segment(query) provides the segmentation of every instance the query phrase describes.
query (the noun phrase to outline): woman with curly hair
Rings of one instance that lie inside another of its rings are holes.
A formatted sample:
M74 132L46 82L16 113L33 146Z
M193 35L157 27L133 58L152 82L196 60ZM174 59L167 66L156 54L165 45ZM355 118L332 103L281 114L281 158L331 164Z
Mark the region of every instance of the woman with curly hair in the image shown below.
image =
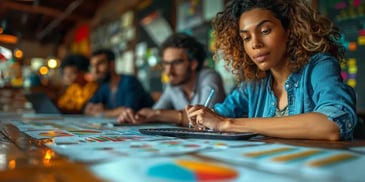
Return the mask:
M215 58L221 53L227 67L231 68L236 77L242 81L239 87L228 96L223 103L214 105L214 111L200 105L185 107L192 126L199 128L208 128L219 131L252 132L268 136L287 138L317 139L332 140L348 140L353 138L353 132L357 122L355 93L352 88L343 83L340 73L340 63L343 59L343 48L335 42L340 38L340 34L331 21L317 12L304 0L232 0L223 11L218 13L213 22L216 39L215 45L216 49Z

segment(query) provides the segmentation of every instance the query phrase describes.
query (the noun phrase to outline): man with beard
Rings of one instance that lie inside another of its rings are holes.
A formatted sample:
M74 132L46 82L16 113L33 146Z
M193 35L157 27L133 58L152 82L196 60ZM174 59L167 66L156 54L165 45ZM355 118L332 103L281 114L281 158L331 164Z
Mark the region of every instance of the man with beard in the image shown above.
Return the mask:
M211 69L203 68L206 55L203 45L191 36L182 33L178 33L169 37L162 45L160 49L162 60L161 62L165 73L169 79L169 84L167 84L160 98L152 108L144 108L135 113L136 110L132 109L126 109L121 112L118 118L118 122L144 123L157 121L174 123L186 126L188 122L187 121L184 109L186 105L193 104L204 104L211 89L214 89L215 94L208 106L209 107L224 100L225 94L221 78L218 73Z
M153 101L151 96L144 89L142 85L139 80L135 77L130 75L118 75L115 70L115 57L114 53L110 50L106 49L103 49L93 52L90 60L91 72L95 80L99 81L101 85L97 92L95 94L89 101L84 110L84 113L88 115L108 117L117 117L123 110L131 108L135 110L138 110L144 107L149 107L153 105Z

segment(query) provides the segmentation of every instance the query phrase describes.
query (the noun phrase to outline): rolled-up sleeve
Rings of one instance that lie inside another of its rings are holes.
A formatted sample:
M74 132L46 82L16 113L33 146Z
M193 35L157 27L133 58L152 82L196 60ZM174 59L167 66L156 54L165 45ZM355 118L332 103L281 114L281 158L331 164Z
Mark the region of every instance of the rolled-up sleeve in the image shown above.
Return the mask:
M340 108L343 106L327 106L319 108L315 112L319 112L327 116L329 120L334 121L338 126L340 131L341 139L348 140L352 139L353 138L353 134L354 126L355 128L357 122L357 118L356 117L354 118L350 111L348 111L344 108Z
M335 58L328 56L323 56L322 59L313 60L312 64L314 64L312 74L312 81L313 89L314 93L312 98L317 102L314 112L318 112L323 114L327 116L329 120L333 121L337 124L339 128L340 134L342 140L348 140L353 139L353 132L358 120L356 112L356 98L354 90L349 86L342 82L340 75L341 70L338 62L334 60Z

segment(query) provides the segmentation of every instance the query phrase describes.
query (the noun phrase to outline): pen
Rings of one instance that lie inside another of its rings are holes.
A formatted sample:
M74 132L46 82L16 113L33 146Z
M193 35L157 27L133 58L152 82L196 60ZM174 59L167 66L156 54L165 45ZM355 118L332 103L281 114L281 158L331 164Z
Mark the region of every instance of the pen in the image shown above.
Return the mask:
M209 108L209 105L214 95L215 91L212 87L209 93L208 97L205 103L204 102L204 106ZM209 131L214 131L211 129L207 128L204 130Z
M212 89L210 91L206 101L205 100L204 106L207 107L208 107L214 95L215 91L212 87Z
M206 101L205 100L204 106L207 107L208 107L214 95L215 91L212 87L212 89L210 91ZM189 121L188 127L191 128L192 128L192 125Z

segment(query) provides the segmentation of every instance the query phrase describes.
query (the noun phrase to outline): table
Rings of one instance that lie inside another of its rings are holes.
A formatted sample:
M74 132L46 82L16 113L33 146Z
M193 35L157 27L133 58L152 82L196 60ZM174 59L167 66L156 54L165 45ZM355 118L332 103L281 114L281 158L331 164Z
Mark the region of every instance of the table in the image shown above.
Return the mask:
M349 162L344 162L350 173L357 173L361 165L365 160L365 140L345 141L329 141L295 140L261 137L248 141L217 141L182 139L177 139L165 137L135 136L129 128L158 127L166 127L166 125L154 124L139 126L129 126L113 128L105 127L99 123L109 122L110 119L65 115L9 114L1 113L0 119L0 181L147 181L159 181L163 179L170 181L174 179L184 179L191 182L193 177L185 170L174 173L179 170L176 166L184 167L191 170L200 175L200 180L205 179L229 179L233 181L249 181L253 179L261 181L306 181L311 180L332 181L341 175L342 164L334 164L318 170L307 166L315 157L331 154L350 158ZM67 128L67 132L77 133L83 140L60 137L38 139L31 135L37 130L23 124L42 123L31 127L43 127L41 131L55 130L46 128L47 123L65 123L65 126L57 126ZM74 131L77 125L87 129L91 132L97 130L108 131L103 134L114 142L100 140L106 139L91 135L84 135L81 130ZM281 159L273 154L279 151L289 153L280 160L290 161L283 163L270 161ZM342 180L350 180L365 179L365 174L359 173L350 178L344 175ZM113 135L114 130L118 130L124 138L120 140ZM92 150L99 147L104 151ZM298 158L300 162L289 158ZM236 159L244 154L247 156ZM165 150L157 151L159 147ZM364 147L356 151L357 147ZM215 171L208 174L209 170ZM148 165L153 166L145 169ZM308 155L303 157L297 155ZM103 156L108 152L108 156Z

